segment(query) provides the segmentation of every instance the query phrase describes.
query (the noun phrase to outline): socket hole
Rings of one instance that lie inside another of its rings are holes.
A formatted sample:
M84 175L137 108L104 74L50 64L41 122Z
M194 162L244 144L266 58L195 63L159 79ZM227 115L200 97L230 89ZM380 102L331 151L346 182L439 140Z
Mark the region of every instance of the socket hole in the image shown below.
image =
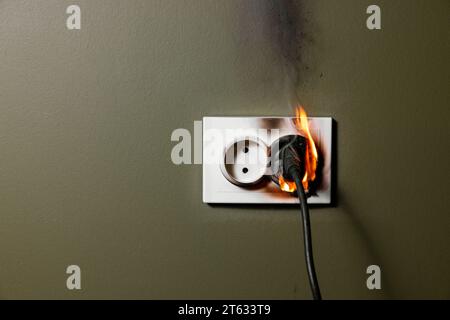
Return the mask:
M248 153L249 152L249 148L247 147L244 148L244 153Z
M243 168L242 172L245 174L247 174L249 170L247 169L249 168Z

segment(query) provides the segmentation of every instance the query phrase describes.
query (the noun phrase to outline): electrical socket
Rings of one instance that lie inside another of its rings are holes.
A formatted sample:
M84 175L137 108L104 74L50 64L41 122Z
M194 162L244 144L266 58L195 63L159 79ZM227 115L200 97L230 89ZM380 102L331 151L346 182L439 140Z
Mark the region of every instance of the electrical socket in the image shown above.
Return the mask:
M280 190L278 186L270 178L272 174L270 164L270 146L283 136L298 134L293 117L204 117L203 122L203 202L213 204L298 204L298 198ZM308 199L309 204L331 204L332 150L332 130L333 120L329 118L309 118L310 131L318 149L321 159L318 176L320 180L315 194Z
M225 148L223 159L222 158L220 164L222 173L229 182L241 187L250 187L258 185L267 174L267 168L270 163L270 149L261 139L250 137L242 137Z

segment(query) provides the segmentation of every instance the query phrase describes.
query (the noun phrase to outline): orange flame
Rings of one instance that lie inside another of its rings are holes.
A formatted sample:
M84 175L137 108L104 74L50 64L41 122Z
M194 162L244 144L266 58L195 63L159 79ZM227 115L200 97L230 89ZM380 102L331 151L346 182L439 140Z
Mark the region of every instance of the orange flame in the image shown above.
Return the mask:
M318 158L318 153L313 139L310 132L309 124L307 115L305 111L301 106L296 109L296 118L295 122L297 129L301 135L307 139L308 143L306 150L305 161L305 175L302 182L305 190L309 190L309 183L314 181L316 178L316 173Z
M299 134L306 138L308 143L307 144L306 152L304 161L305 165L305 174L302 181L305 190L309 190L310 183L316 179L316 172L318 160L318 154L316 146L310 132L309 124L307 115L305 111L302 107L297 107L296 111L296 115L295 124ZM289 182L284 180L281 176L279 179L280 187L283 191L292 193L296 190L295 183Z
M296 187L295 182L285 181L283 177L281 175L279 178L279 183L281 190L285 192L292 193L295 191L296 191Z

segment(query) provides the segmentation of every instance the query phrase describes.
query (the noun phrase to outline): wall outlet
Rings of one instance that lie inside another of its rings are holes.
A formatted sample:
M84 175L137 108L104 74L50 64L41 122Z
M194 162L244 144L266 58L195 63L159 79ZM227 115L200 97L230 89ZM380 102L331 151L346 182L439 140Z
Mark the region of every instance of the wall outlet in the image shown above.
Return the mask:
M270 154L270 146L281 137L298 133L293 117L204 117L203 122L203 202L213 204L298 204L298 198L279 189L278 185L271 181ZM319 183L314 195L307 200L309 204L331 204L332 152L332 131L333 122L332 118L309 118L310 131L320 155L321 163L318 174Z
M230 144L225 147L223 154L223 159L219 159L219 161L222 173L227 180L233 184L244 188L248 188L259 185L267 174L267 170L270 163L270 149L261 139L252 137L248 137L238 138Z

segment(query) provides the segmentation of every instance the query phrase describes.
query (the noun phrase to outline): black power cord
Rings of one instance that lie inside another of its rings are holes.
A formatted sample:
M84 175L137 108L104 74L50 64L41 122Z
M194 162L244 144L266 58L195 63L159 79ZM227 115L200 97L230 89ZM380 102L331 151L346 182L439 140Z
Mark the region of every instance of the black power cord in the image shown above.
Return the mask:
M300 202L301 210L301 218L303 229L303 233L307 271L311 289L314 300L322 300L320 289L318 282L314 263L310 220L309 209L307 203L307 197L303 186L302 179L305 173L304 164L304 157L307 146L307 142L305 138L301 136L289 136L281 139L278 148L280 149L275 153L281 163L277 163L278 169L282 171L277 173L282 175L284 179L294 181L296 185L297 193Z
M300 201L301 211L301 215L303 227L303 233L305 252L305 256L307 269L310 285L312 292L314 300L322 300L320 289L318 282L314 263L312 242L310 218L306 195L303 186L302 181L297 174L294 173L293 176L297 189L297 193Z

